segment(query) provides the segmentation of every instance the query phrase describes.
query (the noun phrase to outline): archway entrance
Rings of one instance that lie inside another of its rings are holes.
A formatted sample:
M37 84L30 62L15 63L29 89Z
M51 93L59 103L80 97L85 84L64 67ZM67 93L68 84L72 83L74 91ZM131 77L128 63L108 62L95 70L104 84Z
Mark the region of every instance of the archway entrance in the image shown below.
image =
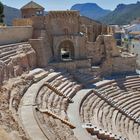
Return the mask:
M60 57L62 61L70 61L74 59L74 46L72 42L68 40L64 41L59 45L59 51Z

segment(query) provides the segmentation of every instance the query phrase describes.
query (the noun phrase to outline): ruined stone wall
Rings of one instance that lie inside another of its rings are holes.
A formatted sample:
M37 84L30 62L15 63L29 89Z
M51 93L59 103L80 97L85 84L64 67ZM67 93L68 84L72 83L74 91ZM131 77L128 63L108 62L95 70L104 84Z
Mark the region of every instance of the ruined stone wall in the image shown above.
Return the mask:
M77 35L73 36L75 35L65 36L65 35L63 36L53 36L53 45L54 55L55 61L60 61L60 54L59 49L61 48L59 48L61 43L64 41L69 41L73 44L74 50L74 59L83 59L87 58L86 53L87 55L86 50L87 52L86 45L86 38L83 36Z
M113 36L109 35L104 35L103 38L105 50L105 60L102 62L101 67L102 71L102 75L109 75L113 73L126 72L135 72L136 68L136 56L128 54L125 55L125 56L120 53L119 50L116 46L115 39L114 40Z
M120 56L116 57L112 57L107 59L106 60L102 65L101 67L102 71L102 75L106 76L107 75L116 74L120 73L135 72L136 70L136 58L135 56L131 57L125 57Z
M10 78L19 76L24 72L26 72L32 69L36 68L36 53L33 48L32 48L30 44L26 43L15 43L17 44L12 44L0 46L1 57L0 60L0 85L6 80L8 80Z
M30 41L29 41L36 53L37 59L37 66L40 67L46 67L47 66L49 62L52 57L52 53L49 51L51 51L50 48L47 49L45 42L43 39L44 38L39 38L41 39L30 39Z
M53 35L57 35L72 34L77 34L79 31L79 12L73 11L51 11L45 18L45 22L47 31L51 34Z
M99 35L96 40L95 42L87 42L87 54L88 58L91 58L92 59L91 63L92 61L92 65L98 65L102 64L109 56L109 58L113 56L119 56L119 51L116 46L115 39L114 40L113 36L109 35Z
M40 11L42 11L42 17L44 14L44 9L40 9L36 8L38 9L32 8L34 9L28 8L30 9L21 9L22 14L22 18L29 18L35 16L37 16L37 12Z
M13 22L13 26L32 26L33 23L31 19L30 18L27 18L23 19L14 19Z
M92 66L93 65L98 65L102 63L103 58L105 58L105 48L103 43L102 45L102 41L100 37L98 37L96 41L97 42L87 42L86 46L87 48L87 57L91 59Z
M88 38L88 41L93 42L97 40L95 39L99 36L98 35L104 34L108 34L108 30L109 31L107 27L108 26L100 23L101 22L95 21L93 20L83 16L80 17L80 23L79 21L80 25L80 31L86 34Z
M16 26L12 26L10 27L6 27L0 28L0 45L8 44L13 43L21 42L26 41L28 41L28 39L32 38L32 32L33 30L31 26L21 27Z
M114 58L113 58L112 73L127 72L134 72L136 69L136 57L116 57Z
M116 46L116 41L112 35L104 35L103 37L103 41L104 43L107 56L108 57L113 57L120 56L120 54L119 50Z
M108 75L112 73L127 72L134 72L136 68L136 57L134 56L129 56L129 54L125 55L125 57L120 53L118 48L116 46L115 39L110 35L99 35L95 42L88 42L87 45L87 50L88 48L87 54L88 58L92 59L91 60L91 64L94 65L99 65L101 67L102 75Z
M58 63L56 62L48 64L52 67L57 68L63 68L67 69L71 71L75 71L77 69L84 68L88 68L86 67L90 68L91 67L91 63L90 60L86 59L87 60L78 60L66 62L60 62Z
M37 66L43 67L43 66L47 65L47 61L46 63L47 59L46 58L47 56L43 53L45 53L42 39L30 39L30 41L29 41L32 46L34 49L36 53L37 57Z
M37 58L38 58L37 61L37 66L40 67L45 67L49 64L48 63L52 58L52 42L46 28L45 27L45 17L41 16L37 17L33 17L31 18L33 31L32 30L32 35L29 39L29 41L32 46L36 52Z
M42 17L40 16L36 17L38 16L34 17L31 18L32 22L33 30L33 34L32 38L35 39L37 39L42 36L41 35L42 30L46 30L46 33L50 34L48 32L48 28L45 27L46 23L45 22L45 18L43 15ZM49 41L51 40L46 40Z
M32 40L32 46L37 46L36 44L40 45L40 49L41 48L44 49L43 55L48 49L48 54L45 54L44 59L41 53L42 52L38 53L38 57L42 59L44 60L39 62L43 63L44 62L45 63L40 66L47 64L51 59L53 54L54 58L55 61L61 60L60 59L59 45L64 41L68 40L72 42L74 47L74 59L81 59L92 58L92 64L96 64L101 62L104 56L104 47L102 42L99 38L96 43L93 43L100 34L108 32L107 31L107 27L104 25L91 19L83 17L80 17L79 12L73 11L51 11L47 16L43 17L31 17L33 29L33 39L39 39L37 38L43 37L45 41L46 40L47 40L45 45L44 43L44 47L41 47L42 45L41 44L43 43L38 43L34 40L34 44ZM42 36L42 31L43 29L46 35ZM80 31L84 33L84 35L80 35ZM50 56L49 52L50 53L52 54ZM38 50L39 51L42 49Z
M34 29L44 29L46 24L45 21L45 17L43 16L34 16L36 17L32 17L31 19L33 23L32 25Z

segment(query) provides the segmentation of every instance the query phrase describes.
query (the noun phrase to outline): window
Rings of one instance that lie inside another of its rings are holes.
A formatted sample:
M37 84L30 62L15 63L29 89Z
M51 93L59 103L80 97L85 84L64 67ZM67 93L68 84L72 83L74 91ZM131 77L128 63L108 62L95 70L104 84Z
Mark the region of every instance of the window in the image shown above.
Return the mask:
M37 11L36 14L38 16L42 15L43 13L43 11Z
M36 14L39 15L39 11L37 11Z

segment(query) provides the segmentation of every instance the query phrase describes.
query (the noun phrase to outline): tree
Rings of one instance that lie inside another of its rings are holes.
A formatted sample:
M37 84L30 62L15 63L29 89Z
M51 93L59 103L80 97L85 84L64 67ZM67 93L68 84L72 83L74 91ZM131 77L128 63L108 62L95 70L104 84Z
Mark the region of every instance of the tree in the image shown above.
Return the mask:
M3 23L4 13L3 15L4 9L4 7L1 1L0 4L0 23Z

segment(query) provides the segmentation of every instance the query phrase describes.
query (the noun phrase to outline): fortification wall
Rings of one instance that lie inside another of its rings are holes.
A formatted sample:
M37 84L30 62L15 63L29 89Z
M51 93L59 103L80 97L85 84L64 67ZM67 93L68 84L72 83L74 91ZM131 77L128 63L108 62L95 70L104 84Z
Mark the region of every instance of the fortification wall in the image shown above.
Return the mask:
M16 43L26 41L28 41L28 39L32 38L32 34L33 30L31 26L25 26L27 27L23 26L18 27L20 26L8 26L10 27L6 27L0 28L0 45L3 45L12 43Z
M66 62L62 61L64 62L57 62L59 63L55 62L57 63L53 62L55 63L50 63L49 66L56 68L61 68L59 69L64 68L71 71L75 71L76 69L83 68L90 68L91 66L91 61L88 59L84 60L77 60Z
M132 57L115 57L113 60L113 73L126 72L134 72L136 69L136 57L134 56Z
M45 25L49 33L54 35L73 34L77 34L79 31L79 12L77 11L50 11L48 15L45 18Z
M33 22L30 18L19 18L21 19L17 18L19 19L14 19L13 22L13 26L32 26Z

